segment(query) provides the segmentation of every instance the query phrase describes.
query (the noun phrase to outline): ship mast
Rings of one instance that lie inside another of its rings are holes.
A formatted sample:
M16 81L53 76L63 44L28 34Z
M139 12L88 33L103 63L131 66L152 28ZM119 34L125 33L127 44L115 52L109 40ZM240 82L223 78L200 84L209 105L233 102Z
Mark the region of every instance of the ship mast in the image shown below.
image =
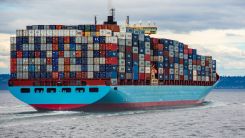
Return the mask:
M115 21L114 15L115 17L115 8L112 8L112 1L110 0L108 0L108 3L109 15L107 19L108 20L103 23L106 24L117 24L116 20L115 22L114 19Z

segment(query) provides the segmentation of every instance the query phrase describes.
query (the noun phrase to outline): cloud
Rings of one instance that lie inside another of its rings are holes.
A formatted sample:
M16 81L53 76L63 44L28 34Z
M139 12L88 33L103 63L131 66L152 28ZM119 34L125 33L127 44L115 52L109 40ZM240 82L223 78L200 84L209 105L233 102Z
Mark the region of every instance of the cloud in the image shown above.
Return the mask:
M149 2L149 0L140 0L128 1L130 0L118 1L114 0L112 5L116 8L116 19L121 23L123 23L127 15L131 16L130 21L133 23L137 23L140 19L144 22L151 21L155 22L159 27L160 30L168 30L178 32L189 32L195 30L218 29L237 29L244 28L245 24L245 20L243 16L245 13L245 1L241 0L232 1L230 0L204 0L206 1L198 0L192 0L184 1L174 0L170 1L166 0L153 0ZM17 0L9 1L5 0L0 2L1 7L0 12L1 21L0 24L0 32L7 33L14 33L15 28L23 28L27 25L34 24L72 24L93 23L93 16L98 14L98 19L101 23L106 19L107 11L107 0L93 0L89 1L73 0L44 0L40 1L36 0Z
M197 31L193 31L189 33L181 34L177 34L173 32L168 31L164 32L159 32L159 34L157 35L151 35L154 37L167 38L177 40L184 43L189 45L189 47L197 49L198 53L198 54L205 55L209 55L213 57L213 58L217 60L217 67L218 72L222 75L245 75L244 71L245 69L245 29L235 30L218 30L210 29L212 30ZM226 35L229 34L236 34L236 36L231 37Z

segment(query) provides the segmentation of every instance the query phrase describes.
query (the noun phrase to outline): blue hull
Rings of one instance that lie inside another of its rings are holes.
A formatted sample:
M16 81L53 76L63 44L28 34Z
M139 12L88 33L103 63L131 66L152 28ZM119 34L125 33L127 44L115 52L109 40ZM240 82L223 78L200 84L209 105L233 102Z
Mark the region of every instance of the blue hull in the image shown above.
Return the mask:
M137 108L155 106L167 106L183 104L194 104L201 103L214 86L181 86L171 85L167 86L166 85L162 86L83 86L85 92L77 92L75 89L82 86L49 86L15 87L17 86L10 87L10 91L15 97L39 110L67 110L81 108L107 108L111 107L112 108ZM30 88L30 92L26 93L21 93L21 88ZM48 93L46 88L55 88L56 92L52 93ZM71 88L71 92L62 92L62 88ZM98 88L98 92L90 92L88 88ZM35 88L43 88L44 92L35 92Z

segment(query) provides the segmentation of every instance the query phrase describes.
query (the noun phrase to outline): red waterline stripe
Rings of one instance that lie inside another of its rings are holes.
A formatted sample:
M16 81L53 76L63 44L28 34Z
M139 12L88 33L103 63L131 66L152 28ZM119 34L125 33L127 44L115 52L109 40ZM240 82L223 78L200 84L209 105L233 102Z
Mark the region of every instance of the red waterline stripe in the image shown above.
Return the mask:
M190 100L186 101L172 101L156 102L151 102L135 103L129 103L113 104L95 104L89 105L84 108L89 109L109 109L107 110L116 109L137 109L149 107L153 107L176 106L187 105L191 105L200 104L201 102L202 101L194 100Z
M31 107L32 105L35 109L40 110L68 110L81 108L82 107L87 105L85 104L31 104Z

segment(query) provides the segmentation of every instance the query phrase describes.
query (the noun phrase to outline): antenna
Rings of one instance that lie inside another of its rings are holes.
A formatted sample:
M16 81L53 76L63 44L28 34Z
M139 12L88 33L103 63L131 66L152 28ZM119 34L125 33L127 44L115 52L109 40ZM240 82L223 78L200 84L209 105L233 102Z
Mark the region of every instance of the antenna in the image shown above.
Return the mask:
M94 18L95 26L97 23L97 16L95 14Z
M129 25L129 16L127 16L126 20L126 24Z

